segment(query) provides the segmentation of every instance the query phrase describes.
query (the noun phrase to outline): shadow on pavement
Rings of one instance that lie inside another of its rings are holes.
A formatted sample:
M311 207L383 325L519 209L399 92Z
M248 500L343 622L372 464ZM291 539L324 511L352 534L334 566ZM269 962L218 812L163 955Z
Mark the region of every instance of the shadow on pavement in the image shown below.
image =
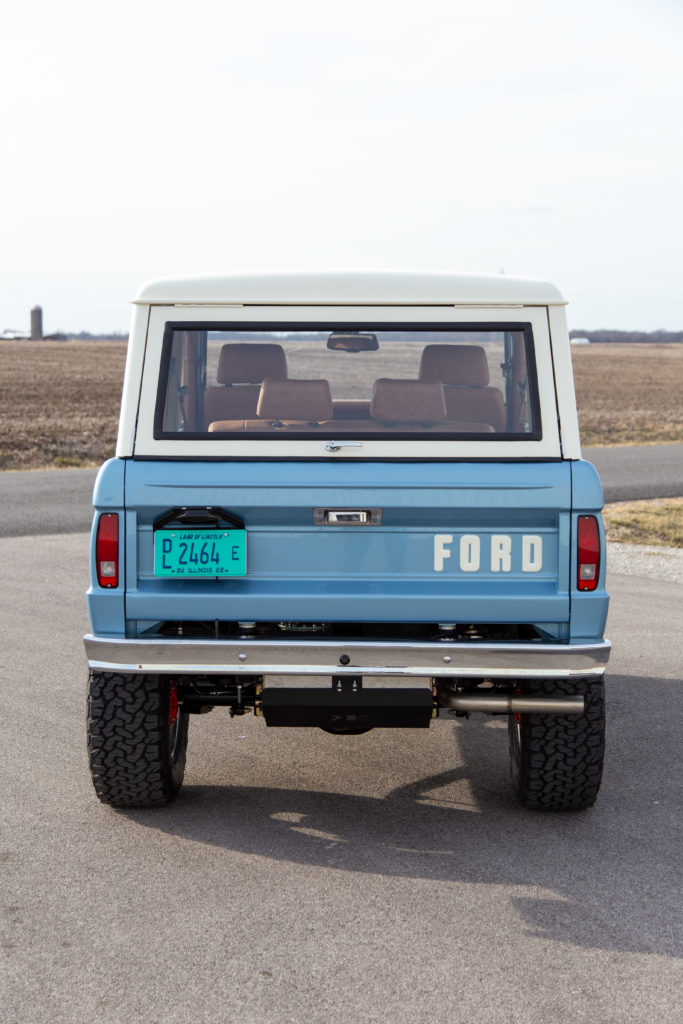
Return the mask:
M672 778L654 805L658 767L652 744L675 743L676 715L668 713L644 718L643 703L651 699L640 678L611 677L610 686L616 711L610 724L608 766L601 794L594 809L576 814L537 814L517 806L507 779L507 732L480 715L450 729L454 768L399 786L381 797L278 787L276 778L270 785L187 786L173 806L161 811L126 812L139 824L201 843L294 864L420 880L528 888L529 892L501 892L501 901L512 900L530 934L583 947L674 955L682 954L675 925L677 876L675 792ZM674 681L649 679L663 702L679 695ZM635 744L629 728L635 714L645 725ZM360 737L348 737L350 759ZM393 778L400 777L401 764L391 765ZM458 913L456 889L451 894L454 915Z

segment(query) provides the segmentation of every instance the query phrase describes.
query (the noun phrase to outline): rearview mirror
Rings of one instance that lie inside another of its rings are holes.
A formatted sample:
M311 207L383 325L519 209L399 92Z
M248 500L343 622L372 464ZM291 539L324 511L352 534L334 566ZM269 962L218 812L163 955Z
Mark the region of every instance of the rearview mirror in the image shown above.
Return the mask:
M354 352L369 351L373 351L379 348L378 341L376 335L372 333L350 332L346 333L338 332L334 332L329 335L327 342L327 348L338 351Z

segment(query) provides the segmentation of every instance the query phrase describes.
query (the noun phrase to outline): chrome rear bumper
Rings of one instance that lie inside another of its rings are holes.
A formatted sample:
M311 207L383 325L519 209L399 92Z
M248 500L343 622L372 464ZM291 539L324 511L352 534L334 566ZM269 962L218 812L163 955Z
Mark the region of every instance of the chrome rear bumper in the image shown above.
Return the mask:
M280 640L243 640L147 639L105 638L86 635L84 641L89 667L94 670L131 673L280 675L284 676L381 675L504 679L509 678L548 678L601 677L604 673L611 649L609 640L586 644L414 642L315 641L295 642Z

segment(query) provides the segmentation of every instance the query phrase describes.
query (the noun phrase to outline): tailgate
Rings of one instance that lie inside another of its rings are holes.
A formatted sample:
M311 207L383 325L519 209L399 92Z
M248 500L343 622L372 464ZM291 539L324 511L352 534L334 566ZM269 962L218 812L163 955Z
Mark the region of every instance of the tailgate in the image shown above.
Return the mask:
M126 462L126 614L133 635L160 621L227 621L523 623L540 625L557 638L565 638L569 618L570 466L565 462L491 463L352 462L130 461ZM228 578L161 578L154 576L154 524L172 508L218 506L244 522L247 533L246 575ZM348 510L370 513L365 524L355 525L326 513Z

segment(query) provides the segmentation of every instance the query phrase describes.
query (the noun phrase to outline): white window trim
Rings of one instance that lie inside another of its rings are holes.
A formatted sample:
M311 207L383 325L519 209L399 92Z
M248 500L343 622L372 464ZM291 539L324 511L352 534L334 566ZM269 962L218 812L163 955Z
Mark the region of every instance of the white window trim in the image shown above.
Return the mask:
M136 421L132 405L134 389L129 387L128 401L123 407L117 454L165 458L280 458L345 460L400 459L501 459L560 458L561 454L547 307L485 308L403 307L301 306L193 307L184 305L182 309L172 306L150 307L134 447L130 447L131 429ZM154 418L165 324L169 322L222 322L227 328L246 322L270 322L279 326L289 323L344 322L425 323L529 322L533 328L539 400L543 436L541 440L430 440L428 436L418 440L380 440L360 437L362 448L341 448L335 452L325 451L326 437L297 440L274 438L254 440L223 439L215 440L155 439ZM139 333L131 336L130 344L136 348L145 344ZM134 320L134 326L141 332L145 314ZM139 366L139 356L132 356L132 364Z

